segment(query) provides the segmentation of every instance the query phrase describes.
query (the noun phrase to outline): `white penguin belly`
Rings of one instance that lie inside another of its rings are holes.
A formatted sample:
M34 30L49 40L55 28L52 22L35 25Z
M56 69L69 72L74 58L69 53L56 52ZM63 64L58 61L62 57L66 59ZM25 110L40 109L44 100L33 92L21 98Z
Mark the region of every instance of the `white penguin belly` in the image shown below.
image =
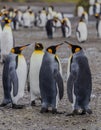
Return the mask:
M41 66L44 53L42 52L41 54L37 54L33 53L31 57L30 66L29 76L30 80L30 87L31 97L31 101L36 100L34 99L40 98L40 94L39 83L39 76L40 68Z
M26 26L30 27L30 16L28 12L24 13L23 16L24 26Z
M71 60L72 56L70 56L68 60L67 75L67 82L70 74L70 72ZM75 101L76 103L76 97L74 93L74 85L73 88L72 92L73 100L72 107L74 111Z
M77 31L77 38L79 42L81 42L87 40L87 28L86 24L82 22L83 23L79 23L78 30L80 34L80 37L78 33Z
M7 28L6 26L2 32L1 43L1 55L5 55L9 54L9 51L10 53L12 46L13 48L13 36L12 32L11 27L7 26Z
M24 92L26 84L27 74L27 66L26 61L23 55L19 55L21 56L18 56L18 66L16 70L18 78L18 94L14 97L12 96L13 103L17 104L18 100L22 98L24 96Z

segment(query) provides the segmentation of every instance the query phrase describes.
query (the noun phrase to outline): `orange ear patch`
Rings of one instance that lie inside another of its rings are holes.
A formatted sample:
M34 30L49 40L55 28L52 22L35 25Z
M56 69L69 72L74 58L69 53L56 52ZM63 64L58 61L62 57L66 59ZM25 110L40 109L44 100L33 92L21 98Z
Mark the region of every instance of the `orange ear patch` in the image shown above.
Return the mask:
M13 53L16 51L12 48L11 51Z
M52 53L52 49L48 49L48 52L51 53Z
M80 48L76 48L75 51L76 52L80 51Z

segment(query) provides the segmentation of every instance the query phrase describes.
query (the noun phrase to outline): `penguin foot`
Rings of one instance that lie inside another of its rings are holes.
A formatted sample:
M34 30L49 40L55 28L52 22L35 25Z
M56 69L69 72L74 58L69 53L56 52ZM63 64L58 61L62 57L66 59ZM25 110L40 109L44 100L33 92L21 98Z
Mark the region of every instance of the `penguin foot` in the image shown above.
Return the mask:
M85 115L86 114L86 110L82 110L82 112L78 114L81 115Z
M87 109L86 111L88 114L92 114L93 113L91 109Z
M66 112L61 112L57 111L57 108L56 110L52 110L52 114L64 114Z
M2 103L1 102L0 107L3 107L7 105L8 104Z
M11 108L12 108L12 103L2 103L1 105L0 103L0 107Z
M80 115L80 112L79 114L78 110L75 109L72 113L66 114L66 116L71 116Z
M12 108L15 109L23 109L24 107L24 105L22 105L12 104Z
M36 106L36 104L34 100L31 102L31 106Z
M41 108L40 114L41 113L48 113L48 109L46 108Z
M52 114L57 114L57 112L58 114L57 109L52 109Z
M87 110L82 110L82 112L78 115L84 115L88 113L89 115L92 114L92 110L90 109L85 109Z

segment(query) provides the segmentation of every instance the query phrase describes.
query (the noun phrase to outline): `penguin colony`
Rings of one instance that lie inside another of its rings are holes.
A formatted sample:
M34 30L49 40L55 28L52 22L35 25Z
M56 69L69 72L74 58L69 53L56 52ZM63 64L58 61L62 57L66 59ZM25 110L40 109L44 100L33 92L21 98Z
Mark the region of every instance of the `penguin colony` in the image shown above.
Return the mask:
M49 46L49 47L45 49L42 43L35 43L35 47L30 59L30 64L29 71L28 70L27 64L24 56L21 51L31 45L30 44L14 47L14 38L11 30L17 30L21 27L28 28L35 26L46 29L47 38L51 39L54 37L53 35L56 28L61 27L62 36L66 38L70 37L72 33L71 24L70 20L61 13L55 11L53 6L49 6L48 11L44 8L35 15L33 11L29 6L23 13L21 10L18 10L11 8L8 9L4 6L0 13L0 38L1 62L4 62L2 78L4 95L3 100L0 106L3 107L7 106L11 107L15 109L20 109L24 107L24 104L19 104L19 100L24 97L24 92L26 85L26 81L28 77L29 82L30 102L31 106L37 105L37 99L39 99L41 103L41 108L40 112L45 113L49 112L51 107L51 112L54 114L59 113L57 110L58 106L58 102L63 98L64 92L64 85L62 75L62 70L61 63L58 56L56 54L57 49L65 43L69 45L68 46L71 50L72 53L68 60L67 77L67 93L68 99L72 106L72 113L66 115L82 115L87 113L92 115L92 111L89 106L91 96L92 88L92 80L91 73L87 57L85 55L83 50L80 45L75 45L65 40L64 43L58 44L53 46ZM88 15L82 7L78 7L78 13L79 21L77 26L75 30L76 31L76 35L78 42L82 43L86 41L88 33L87 27L88 21ZM90 1L89 15L94 15L96 21L97 37L101 37L101 19L99 7L100 4L96 1L93 3ZM9 50L4 51L3 43L8 43L7 48ZM8 35L4 40L3 35ZM23 70L22 68L23 65Z

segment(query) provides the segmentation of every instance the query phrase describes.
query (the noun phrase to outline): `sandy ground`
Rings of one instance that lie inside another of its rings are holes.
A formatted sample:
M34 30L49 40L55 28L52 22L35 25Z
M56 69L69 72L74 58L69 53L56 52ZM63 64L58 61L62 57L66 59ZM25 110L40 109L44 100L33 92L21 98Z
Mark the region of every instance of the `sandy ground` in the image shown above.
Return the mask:
M60 115L61 114L54 115L50 113L46 114L42 114L40 113L41 105L39 101L37 102L37 106L32 108L30 105L30 96L28 92L26 90L24 97L20 102L26 105L25 109L19 110L15 110L6 108L2 109L0 109L0 130L101 130L101 71L101 39L97 38L96 34L95 25L95 21L89 21L88 26L88 40L84 43L82 44L78 43L75 34L75 30L77 23L77 18L73 18L71 19L72 25L72 36L68 39L66 38L62 38L61 30L57 29L52 40L47 39L46 33L45 30L35 27L30 29L26 29L20 28L20 30L16 31L14 31L14 34L16 46L19 45L23 45L28 43L32 43L31 47L30 45L26 50L23 51L28 64L31 55L34 49L34 43L37 42L42 42L45 48L49 46L50 45L60 43L64 41L64 40L68 40L72 43L81 45L84 49L85 53L88 58L92 74L92 79L93 87L92 96L90 104L93 114L91 115L68 117L65 116L66 114L71 112L72 111L71 106L67 98L66 89L66 75L68 58L71 53L66 44L65 44L59 49L57 53L59 56L62 64L63 72L63 77L65 89L64 98L60 101L58 106L58 110L61 111L65 112L65 113ZM3 98L2 77L2 71L3 65L0 64L0 101L1 103ZM65 6L61 6L62 10ZM72 9L71 12L73 11Z

